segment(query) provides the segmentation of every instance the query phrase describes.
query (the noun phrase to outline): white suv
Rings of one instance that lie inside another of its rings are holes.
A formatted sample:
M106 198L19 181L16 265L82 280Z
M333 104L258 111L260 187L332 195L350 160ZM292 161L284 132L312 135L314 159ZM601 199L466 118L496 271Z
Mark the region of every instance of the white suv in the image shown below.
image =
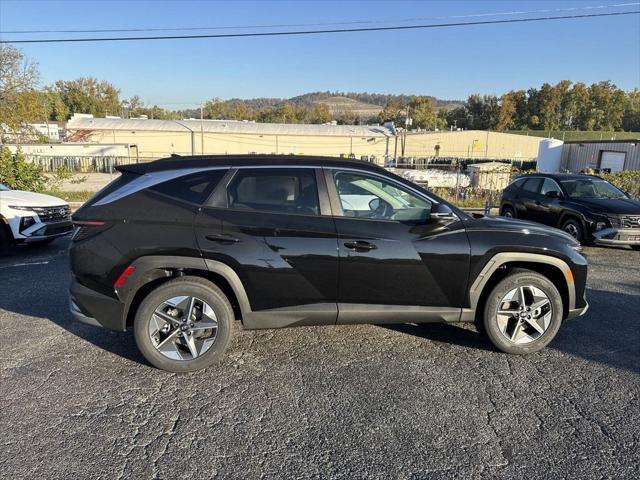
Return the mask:
M49 195L11 189L0 183L0 251L15 243L47 243L61 236L67 235L72 231L71 212L68 203L58 198Z

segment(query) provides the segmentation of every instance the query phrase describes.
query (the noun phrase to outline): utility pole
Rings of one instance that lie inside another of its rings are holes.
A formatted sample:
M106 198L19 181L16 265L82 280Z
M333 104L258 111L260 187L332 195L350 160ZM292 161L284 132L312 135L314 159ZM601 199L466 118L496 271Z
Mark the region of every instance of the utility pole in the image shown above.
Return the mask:
M203 105L201 102L200 106L200 110L201 130L201 154L204 155L204 124L203 119L204 121L203 114Z

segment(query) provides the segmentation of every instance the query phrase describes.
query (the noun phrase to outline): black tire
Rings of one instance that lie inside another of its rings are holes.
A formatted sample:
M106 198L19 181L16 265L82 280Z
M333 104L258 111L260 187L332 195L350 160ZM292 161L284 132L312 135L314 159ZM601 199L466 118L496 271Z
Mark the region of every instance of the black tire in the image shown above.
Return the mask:
M196 371L209 366L220 360L230 340L232 325L234 318L233 310L226 296L217 286L207 280L198 277L184 276L167 282L151 292L141 303L136 313L134 321L134 334L137 346L147 361L157 368L171 372L179 373ZM156 309L163 302L170 298L181 295L196 297L208 303L215 313L218 325L215 339L209 350L194 359L186 360L175 360L168 358L158 351L152 342L148 332L149 324Z
M515 218L515 212L513 208L509 206L504 206L501 211L501 216L511 218Z
M636 251L640 251L640 245L630 245L631 249Z
M503 352L520 355L539 351L552 341L559 329L563 318L563 303L560 293L551 281L539 273L521 269L508 275L495 286L487 298L484 309L483 318L484 331L494 346ZM497 312L504 297L510 291L519 286L533 286L543 291L548 298L552 309L549 325L545 331L537 338L529 343L523 344L517 344L508 339L500 330L498 325Z
M10 232L7 231L8 227L1 223L0 224L0 255L4 255L10 253L11 248L13 245L13 239Z
M582 224L578 219L571 217L563 221L561 229L573 236L579 243L583 243L584 239L584 232Z

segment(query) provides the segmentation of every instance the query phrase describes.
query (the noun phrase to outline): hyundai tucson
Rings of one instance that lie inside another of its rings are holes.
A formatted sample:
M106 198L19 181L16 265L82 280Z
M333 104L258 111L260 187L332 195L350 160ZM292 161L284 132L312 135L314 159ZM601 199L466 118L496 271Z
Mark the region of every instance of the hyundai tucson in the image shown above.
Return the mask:
M564 232L513 219L470 216L430 192L371 163L336 158L256 155L234 156L175 157L144 164L117 167L122 174L75 213L70 259L73 276L70 291L70 310L78 320L120 331L132 329L139 350L152 365L173 372L194 371L219 360L229 342L234 320L246 329L323 325L447 322L474 322L498 349L515 355L538 351L552 340L565 319L584 314L587 263L575 238Z

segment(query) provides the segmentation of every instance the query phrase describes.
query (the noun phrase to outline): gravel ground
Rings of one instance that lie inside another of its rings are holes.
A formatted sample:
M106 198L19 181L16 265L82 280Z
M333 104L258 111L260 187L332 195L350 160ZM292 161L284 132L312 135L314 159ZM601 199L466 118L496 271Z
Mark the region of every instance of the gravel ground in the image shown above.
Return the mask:
M147 365L137 351L131 333L116 333L76 323L67 312L68 269L65 240L47 246L18 250L13 256L0 258L0 400L0 477L5 478L328 478L496 478L640 478L640 253L621 249L586 248L591 265L588 298L592 307L584 317L566 322L552 345L540 353L520 358L495 352L469 325L315 327L268 331L236 331L225 360L219 366L189 375L166 374Z

